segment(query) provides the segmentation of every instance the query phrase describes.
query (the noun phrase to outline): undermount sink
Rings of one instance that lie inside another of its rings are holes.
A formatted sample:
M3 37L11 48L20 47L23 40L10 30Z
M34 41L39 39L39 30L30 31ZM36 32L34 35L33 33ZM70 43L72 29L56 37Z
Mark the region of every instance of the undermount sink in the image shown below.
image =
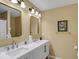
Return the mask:
M28 48L20 47L22 48L18 48L12 51L6 53L7 55L12 56L17 56L17 55L22 53L28 50Z

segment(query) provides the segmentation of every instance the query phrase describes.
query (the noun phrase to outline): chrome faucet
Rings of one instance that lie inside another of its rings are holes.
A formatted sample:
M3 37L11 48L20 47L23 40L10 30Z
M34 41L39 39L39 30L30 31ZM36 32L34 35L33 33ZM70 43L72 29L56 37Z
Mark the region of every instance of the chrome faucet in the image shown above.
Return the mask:
M16 42L13 40L12 41L12 47L10 48L14 49L15 47Z
M7 48L6 46L7 51L11 50L10 49L9 45Z

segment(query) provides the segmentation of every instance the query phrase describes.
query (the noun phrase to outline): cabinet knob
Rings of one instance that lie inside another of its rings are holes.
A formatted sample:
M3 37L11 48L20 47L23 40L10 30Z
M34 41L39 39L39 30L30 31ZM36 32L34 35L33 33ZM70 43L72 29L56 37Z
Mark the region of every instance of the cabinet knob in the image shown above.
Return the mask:
M44 47L44 52L46 52L46 44Z

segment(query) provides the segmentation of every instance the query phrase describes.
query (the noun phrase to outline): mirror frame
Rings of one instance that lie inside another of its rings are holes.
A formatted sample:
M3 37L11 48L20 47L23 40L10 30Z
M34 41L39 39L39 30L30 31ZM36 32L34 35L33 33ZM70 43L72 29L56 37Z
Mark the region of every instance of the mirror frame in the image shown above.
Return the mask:
M9 5L2 2L0 2L0 4L2 4L8 7L16 10L20 12L21 16L21 35L20 36L16 36L14 37L18 37L22 36L22 11L10 6Z
M38 19L38 34L37 35L33 35L30 33L29 35L32 35L35 40L36 39L40 39L42 37L41 30L41 17L37 17L36 15L32 14L29 12L30 19L31 17L32 16ZM31 32L31 28L30 28L30 32ZM31 23L30 26L31 27ZM30 16L30 14L31 14L31 15Z
M5 3L0 2L0 3L9 7L13 9L18 10L22 15L21 11L15 8L5 4Z

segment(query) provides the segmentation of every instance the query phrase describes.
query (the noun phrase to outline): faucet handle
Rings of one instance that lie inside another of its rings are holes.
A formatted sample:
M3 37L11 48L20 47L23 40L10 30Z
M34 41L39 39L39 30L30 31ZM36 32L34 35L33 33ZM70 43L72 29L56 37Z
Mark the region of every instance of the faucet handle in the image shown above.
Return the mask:
M24 44L26 45L27 43L25 40Z
M14 44L16 45L16 48L18 48L18 44Z
M10 46L6 47L7 51L11 50L10 49L9 47Z
M11 48L14 49L15 45L13 44Z

